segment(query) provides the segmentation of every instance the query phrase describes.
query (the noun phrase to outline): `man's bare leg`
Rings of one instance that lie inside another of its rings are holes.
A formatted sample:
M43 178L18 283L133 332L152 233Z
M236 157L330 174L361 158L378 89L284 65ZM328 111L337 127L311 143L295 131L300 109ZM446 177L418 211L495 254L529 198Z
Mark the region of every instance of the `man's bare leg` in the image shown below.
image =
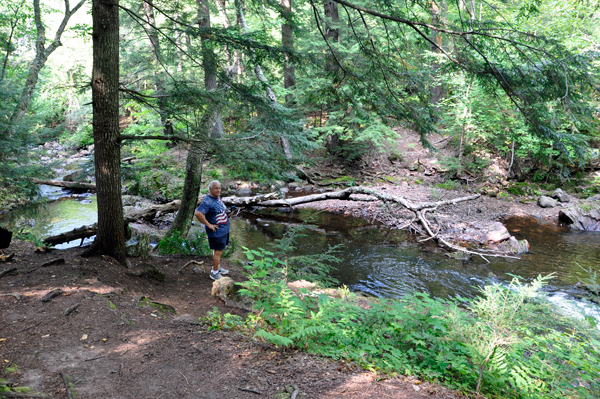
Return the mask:
M213 250L213 271L216 272L219 270L220 260L223 250Z

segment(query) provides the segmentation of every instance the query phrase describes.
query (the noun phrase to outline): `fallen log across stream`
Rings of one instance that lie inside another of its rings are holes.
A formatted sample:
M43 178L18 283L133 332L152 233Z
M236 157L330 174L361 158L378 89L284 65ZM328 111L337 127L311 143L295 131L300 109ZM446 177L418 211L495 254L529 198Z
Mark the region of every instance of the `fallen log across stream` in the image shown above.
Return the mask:
M31 181L37 184L41 184L61 187L74 189L89 190L96 191L96 185L91 183L72 182L55 180L47 180L32 178Z

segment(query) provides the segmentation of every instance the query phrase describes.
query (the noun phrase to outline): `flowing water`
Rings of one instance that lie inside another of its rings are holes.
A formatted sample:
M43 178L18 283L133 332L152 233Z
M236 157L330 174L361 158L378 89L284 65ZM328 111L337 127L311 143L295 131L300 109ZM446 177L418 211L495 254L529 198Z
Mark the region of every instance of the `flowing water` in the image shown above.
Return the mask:
M310 222L306 235L298 239L296 250L297 254L321 253L330 245L344 245L338 256L343 260L333 273L334 277L354 291L360 291L376 296L393 298L401 296L410 290L426 292L438 297L472 297L482 285L491 282L508 282L514 274L528 281L538 276L553 273L555 277L547 288L553 301L558 305L569 309L592 314L598 310L573 300L585 292L576 284L590 275L582 269L593 270L600 274L600 233L572 231L555 223L530 217L515 217L504 221L509 231L519 239L526 238L531 246L530 253L522 255L521 259L489 258L490 264L477 256L466 262L448 258L431 242L418 243L415 237L405 232L372 225L368 221L301 208L290 212L270 209L265 209L253 214L245 214L232 219L232 234L241 246L270 249L273 242L294 226ZM17 226L26 227L38 237L43 238L96 222L97 217L95 196L84 195L25 207L20 210L0 216L0 225L13 229ZM62 248L78 246L80 241L62 244ZM235 255L242 259L241 250Z

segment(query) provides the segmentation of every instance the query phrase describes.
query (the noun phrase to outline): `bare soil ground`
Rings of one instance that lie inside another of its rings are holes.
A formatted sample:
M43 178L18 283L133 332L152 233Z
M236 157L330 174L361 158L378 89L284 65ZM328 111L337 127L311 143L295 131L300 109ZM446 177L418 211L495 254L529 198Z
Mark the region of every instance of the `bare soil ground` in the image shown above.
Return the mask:
M151 256L146 258L130 258L133 268L150 263L165 273L164 282L133 275L109 257L81 258L79 248L38 254L30 243L15 241L5 252L16 254L11 262L0 264L0 272L16 266L15 270L0 278L0 379L8 380L13 387L26 387L49 398L260 398L290 398L295 386L299 389L298 398L454 398L460 396L449 390L411 377L389 377L360 370L355 366L294 351L282 352L231 331L208 331L208 326L199 319L215 306L222 314L227 312L244 316L242 311L231 308L210 295L212 283L207 274L190 270L177 273L190 259L210 263L209 259ZM142 296L176 308L175 314L139 301ZM57 288L63 292L48 302L41 302L42 297ZM43 263L56 258L64 259L64 263L40 267ZM231 277L240 282L242 275L231 265ZM77 304L77 309L65 317L65 311Z

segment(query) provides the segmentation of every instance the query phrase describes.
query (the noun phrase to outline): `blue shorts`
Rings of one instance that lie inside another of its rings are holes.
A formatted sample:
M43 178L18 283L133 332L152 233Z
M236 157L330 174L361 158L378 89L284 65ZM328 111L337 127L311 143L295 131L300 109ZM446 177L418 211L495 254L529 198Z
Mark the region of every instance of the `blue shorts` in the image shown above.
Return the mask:
M218 237L208 237L209 244L209 248L213 250L225 250L227 246L228 244L229 246L229 233L226 233L228 234Z

